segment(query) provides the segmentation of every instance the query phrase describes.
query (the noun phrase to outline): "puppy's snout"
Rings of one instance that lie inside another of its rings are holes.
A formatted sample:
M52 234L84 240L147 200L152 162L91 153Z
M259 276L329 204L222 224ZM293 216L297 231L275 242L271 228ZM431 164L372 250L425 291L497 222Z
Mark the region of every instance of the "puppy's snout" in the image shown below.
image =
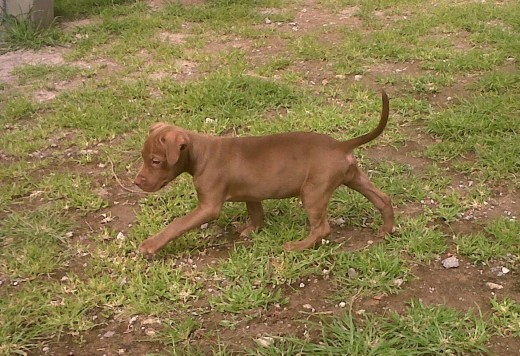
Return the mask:
M139 175L137 175L134 181L134 184L139 187L141 188L141 187L146 180L143 176Z

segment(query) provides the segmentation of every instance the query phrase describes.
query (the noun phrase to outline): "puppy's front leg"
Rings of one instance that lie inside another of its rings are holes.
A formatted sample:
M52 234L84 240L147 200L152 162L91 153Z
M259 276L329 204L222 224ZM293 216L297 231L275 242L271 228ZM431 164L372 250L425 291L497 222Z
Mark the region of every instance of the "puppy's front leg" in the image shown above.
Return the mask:
M261 202L246 202L246 205L248 213L248 221L244 226L240 228L239 232L241 237L248 237L250 233L259 229L262 227L264 219L264 214L262 204Z
M163 247L171 241L184 233L205 223L214 220L219 216L222 205L208 204L199 203L197 208L186 215L175 219L163 230L157 234L149 238L142 243L139 248L140 252L148 256L152 256Z

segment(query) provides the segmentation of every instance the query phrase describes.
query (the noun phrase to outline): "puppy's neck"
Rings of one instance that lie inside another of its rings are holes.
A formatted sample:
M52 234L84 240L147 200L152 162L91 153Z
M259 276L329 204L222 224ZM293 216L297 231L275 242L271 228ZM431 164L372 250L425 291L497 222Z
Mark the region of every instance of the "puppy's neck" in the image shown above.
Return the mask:
M203 172L210 157L213 155L217 154L220 138L218 137L201 134L196 132L188 131L189 142L185 150L184 149L186 155L184 167L184 171L195 177L196 177Z

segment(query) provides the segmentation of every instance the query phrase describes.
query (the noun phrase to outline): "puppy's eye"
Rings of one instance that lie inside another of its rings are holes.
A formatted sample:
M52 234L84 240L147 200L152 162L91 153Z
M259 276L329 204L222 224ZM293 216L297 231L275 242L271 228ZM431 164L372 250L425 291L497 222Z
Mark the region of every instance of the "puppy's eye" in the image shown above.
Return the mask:
M152 159L152 164L155 165L160 165L161 163L161 161L157 159Z

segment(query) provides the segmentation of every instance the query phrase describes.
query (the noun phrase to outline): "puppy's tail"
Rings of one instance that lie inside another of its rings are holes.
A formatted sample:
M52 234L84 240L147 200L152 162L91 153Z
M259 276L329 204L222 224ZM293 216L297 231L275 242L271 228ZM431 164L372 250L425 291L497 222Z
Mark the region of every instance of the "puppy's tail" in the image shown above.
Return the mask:
M368 133L349 140L340 143L340 147L346 152L350 152L357 147L367 143L373 140L379 136L384 130L387 124L389 115L389 100L386 92L382 89L382 110L380 120L378 125L375 129Z

